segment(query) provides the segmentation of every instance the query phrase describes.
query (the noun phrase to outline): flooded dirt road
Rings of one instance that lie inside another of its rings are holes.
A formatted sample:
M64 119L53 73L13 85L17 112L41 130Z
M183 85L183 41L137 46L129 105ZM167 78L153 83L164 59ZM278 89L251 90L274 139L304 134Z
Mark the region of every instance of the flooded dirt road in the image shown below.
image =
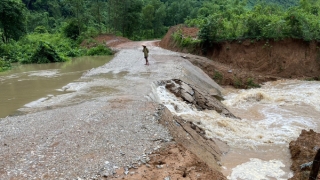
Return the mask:
M23 114L15 116L0 119L0 179L84 179L110 177L122 166L125 170L134 168L149 161L148 155L172 140L168 130L158 124L160 104L164 105L174 114L197 125L204 129L208 138L216 138L228 145L220 163L221 169L225 176L232 180L245 179L287 179L292 175L289 169L290 162L288 149L288 142L298 137L302 129L313 129L319 132L319 83L289 80L267 83L259 89L243 90L237 90L228 88L224 90L202 71L183 58L189 55L176 53L159 48L152 42L129 42L116 47L119 51L109 63L85 72L77 79L66 85L55 87L57 92L44 95L37 100L31 100L18 110ZM212 110L199 111L193 106L178 98L163 86L155 82L171 79L179 79L208 91L221 92L225 100L223 102L233 113L242 119L228 118ZM147 44L150 51L150 66L145 66L141 44ZM42 71L41 76L51 74ZM162 173L161 179L169 177Z
M38 64L17 64L13 66L12 70L6 72L0 73L0 111L0 118L3 118L9 115L17 114L16 110L31 102L41 99L43 100L57 95L66 93L61 87L80 78L84 72L93 68L98 67L110 61L113 56L98 56L96 57L85 57L75 58L70 61L62 63Z
M88 179L111 175L120 167L133 168L146 161L148 154L161 147L163 143L173 141L166 129L157 123L159 104L156 100L153 82L175 78L183 79L201 86L213 88L216 84L200 70L184 59L179 54L153 46L153 42L137 42L122 45L121 49L109 63L86 72L78 79L66 85L57 87L59 91L69 92L62 94L52 94L49 99L46 95L38 100L27 103L24 107L18 110L24 114L0 119L0 179ZM150 51L150 66L145 66L142 50L141 43L147 44Z

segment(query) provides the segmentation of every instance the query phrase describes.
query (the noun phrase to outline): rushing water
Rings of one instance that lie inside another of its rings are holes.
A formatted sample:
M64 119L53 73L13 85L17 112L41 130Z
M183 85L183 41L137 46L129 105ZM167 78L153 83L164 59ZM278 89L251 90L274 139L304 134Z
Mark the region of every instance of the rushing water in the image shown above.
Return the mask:
M237 116L242 119L233 119L222 116L214 111L199 111L177 98L162 86L156 89L159 99L171 112L197 124L206 130L207 136L217 138L225 142L230 146L230 150L221 157L222 171L230 180L243 180L273 179L282 180L287 179L292 175L290 171L290 155L288 149L288 143L298 137L302 129L313 129L320 133L320 93L320 83L294 80L268 82L259 89L237 90L227 87L223 93L225 99L223 103ZM69 84L79 78L86 70L103 65L111 59L111 57L83 57L64 63L34 65L22 65L16 66L10 71L0 74L0 118L14 113L18 109L24 106L32 106L31 102L35 102L40 98L54 96L65 93L62 87L69 86L68 92L86 83L80 81ZM120 81L119 77L126 75L126 71L111 74L104 68L100 71L98 67L95 71L86 74L99 81L90 83L99 83L107 77L111 76ZM124 70L130 69L132 72L139 71L133 67L128 65L128 61L122 61L123 64L116 62L108 67L110 71L120 67ZM191 70L187 77L196 76ZM117 86L121 86L129 81L124 81ZM147 72L143 75L149 77L151 73ZM167 76L161 72L162 78ZM128 57L127 53L122 56ZM135 64L136 61L129 61ZM99 72L97 76L93 74ZM102 91L106 91L105 86Z
M178 99L172 94L166 91L164 87L158 87L157 92L162 103L166 105L173 113L198 124L206 130L207 136L217 138L227 143L230 147L230 151L222 157L222 172L230 179L235 180L242 179L246 180L273 179L282 180L287 179L291 176L290 167L291 162L288 147L289 142L296 139L299 135L302 129L313 129L320 133L320 93L320 82L313 82L290 80L267 83L258 89L243 90L227 89L223 92L225 100L223 102L233 113L242 119L233 119L222 116L214 111L198 111L191 106Z
M81 77L84 72L88 70L102 65L111 60L112 56L98 56L96 57L84 57L76 58L70 61L62 63L39 64L17 65L13 66L12 70L6 72L0 73L0 118L13 114L16 110L22 107L28 103L36 100L40 98L53 96L68 92L56 90Z

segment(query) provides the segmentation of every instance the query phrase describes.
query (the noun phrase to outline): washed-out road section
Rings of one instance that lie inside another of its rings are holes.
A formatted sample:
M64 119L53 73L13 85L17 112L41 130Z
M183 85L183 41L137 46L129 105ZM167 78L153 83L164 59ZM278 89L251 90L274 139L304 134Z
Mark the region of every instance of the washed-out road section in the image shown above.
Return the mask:
M180 79L206 89L219 89L220 87L198 68L194 66L188 61L182 58L180 54L165 50L157 47L155 42L130 42L117 47L119 51L111 62L87 72L79 79L61 88L61 90L71 92L36 101L21 109L22 114L0 119L0 179L88 179L100 176L107 176L112 174L120 167L133 168L146 161L149 154L158 149L165 143L173 140L168 130L158 123L160 106L158 102L155 87L155 82L163 80ZM145 66L141 44L146 44L150 51L150 66Z

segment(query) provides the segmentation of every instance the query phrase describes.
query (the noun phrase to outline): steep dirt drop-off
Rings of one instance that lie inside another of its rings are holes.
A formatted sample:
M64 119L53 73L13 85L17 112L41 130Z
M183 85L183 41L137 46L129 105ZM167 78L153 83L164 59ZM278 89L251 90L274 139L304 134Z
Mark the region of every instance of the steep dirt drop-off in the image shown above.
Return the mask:
M182 146L175 144L171 144L155 152L150 156L150 160L147 164L142 166L135 170L131 170L127 171L119 170L118 174L122 174L117 178L113 179L136 180L165 180L169 179L174 180L182 179L187 180L208 180L212 179L217 180L227 180L220 172L213 170L206 164L199 160L199 158ZM123 175L128 174L127 176Z
M245 83L249 78L255 80L255 82L261 82L273 80L280 78L311 78L318 79L320 76L320 43L314 42L305 42L301 40L286 39L281 41L265 40L258 41L250 40L226 42L222 42L214 45L206 50L206 54L204 54L204 48L198 47L189 48L191 47L180 48L173 38L172 34L179 31L183 37L190 37L195 38L198 32L198 30L194 28L189 28L179 25L171 28L159 44L161 47L172 50L186 53L188 52L199 55L205 56L213 61L211 61L204 59L189 57L189 59L193 64L198 66L219 83L223 85L241 85L241 83Z
M176 116L172 116L171 112L167 108L162 107L159 113L161 116L159 121L163 126L168 128L174 139L174 142L170 142L165 146L154 152L148 157L148 162L144 162L140 167L130 169L126 168L119 169L115 176L105 179L110 180L114 179L139 180L177 180L181 179L190 180L226 180L227 178L220 172L216 169L221 169L217 163L217 160L220 160L221 153L226 151L226 149L220 149L219 146L222 147L219 141L205 138L205 132L191 123L184 121L183 119Z
M289 180L308 180L309 178L310 171L312 166L310 162L312 162L317 152L320 147L320 133L317 133L312 130L309 131L303 130L301 134L297 140L295 141L290 142L290 146L289 147L291 153L293 164L292 162L291 170L294 171L295 175ZM320 179L320 173L317 178Z

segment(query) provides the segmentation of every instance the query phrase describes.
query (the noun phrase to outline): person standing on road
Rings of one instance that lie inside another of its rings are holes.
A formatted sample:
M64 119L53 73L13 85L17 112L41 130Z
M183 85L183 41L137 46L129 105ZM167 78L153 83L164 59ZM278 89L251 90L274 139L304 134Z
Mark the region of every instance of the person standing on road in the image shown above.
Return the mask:
M144 57L146 61L146 64L144 65L149 65L148 59L148 55L149 51L147 47L145 46L147 45L143 45L142 44L143 48L142 52L144 52Z

